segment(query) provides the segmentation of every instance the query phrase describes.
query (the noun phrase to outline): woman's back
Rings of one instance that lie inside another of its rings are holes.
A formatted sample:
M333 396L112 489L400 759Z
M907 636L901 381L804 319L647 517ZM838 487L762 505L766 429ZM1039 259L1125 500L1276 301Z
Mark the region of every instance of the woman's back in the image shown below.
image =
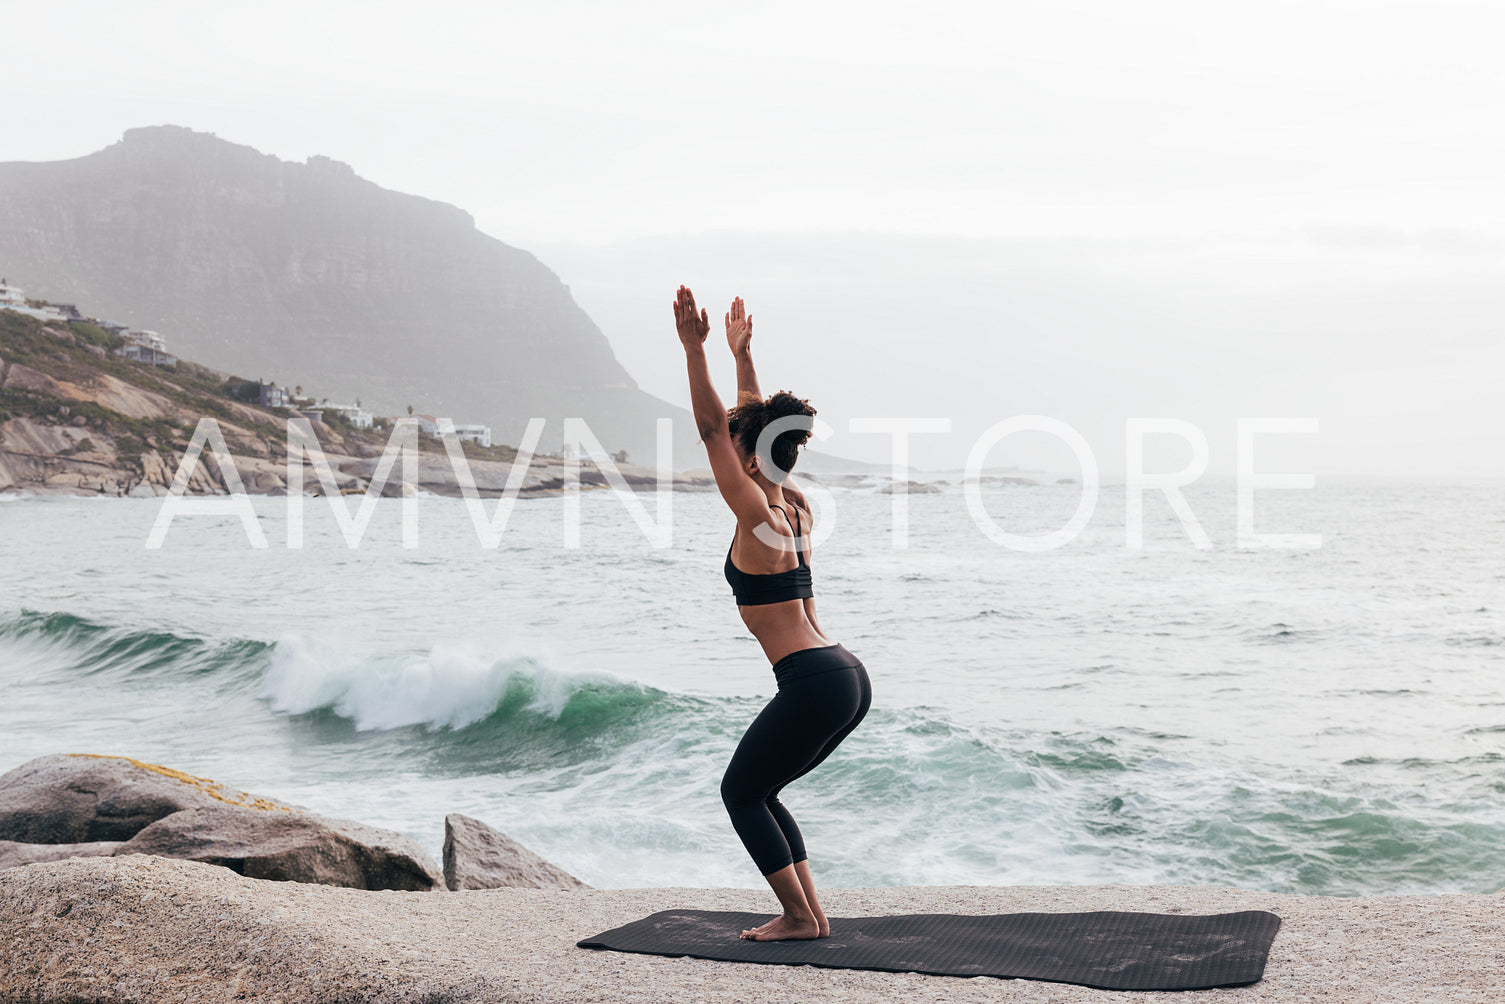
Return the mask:
M808 561L810 516L791 503L789 512L776 503L769 504L769 525L779 538L773 546L739 531L735 533L723 570L733 590L744 623L760 643L771 663L794 651L833 644L820 630L815 617L812 580Z

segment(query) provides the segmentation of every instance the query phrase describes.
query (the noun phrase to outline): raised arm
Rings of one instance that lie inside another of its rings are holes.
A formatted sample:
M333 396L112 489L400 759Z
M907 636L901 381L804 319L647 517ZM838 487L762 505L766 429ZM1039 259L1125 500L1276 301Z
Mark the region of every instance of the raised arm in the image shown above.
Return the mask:
M752 316L746 313L743 299L736 297L725 319L727 340L736 362L739 404L749 395L758 400L762 399L750 350L750 342L752 334Z
M676 327L686 354L693 413L699 435L706 448L711 468L721 495L736 515L739 523L751 531L768 520L767 499L746 471L731 441L725 409L710 379L704 345L710 327L705 309L697 312L692 292L686 286L680 286L674 306Z

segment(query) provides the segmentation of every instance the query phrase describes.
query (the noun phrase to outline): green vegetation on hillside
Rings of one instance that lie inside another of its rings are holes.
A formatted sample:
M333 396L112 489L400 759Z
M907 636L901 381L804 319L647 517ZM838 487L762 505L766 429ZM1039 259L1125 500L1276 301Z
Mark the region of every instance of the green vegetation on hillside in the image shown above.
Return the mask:
M79 337L89 343L111 352L125 344L125 340L122 336L108 332L94 324L84 321L71 321L68 326Z
M11 311L0 310L0 358L7 364L19 364L85 390L99 385L99 374L109 374L130 385L162 396L188 414L212 417L253 432L273 443L285 440L287 412L261 408L257 403L259 382L219 372L182 358L175 367L163 369L114 354L126 341L90 323L75 321L64 327ZM126 416L95 402L64 398L39 390L0 386L0 422L19 417L76 422L113 440L122 464L137 467L140 454L154 449L167 455L185 443L189 430L167 418L142 419ZM374 429L357 429L337 411L325 409L323 426L313 424L320 439L332 432L351 450L382 449L391 427L380 422ZM464 455L474 460L509 461L516 457L516 448L502 444L485 447L463 441ZM419 434L421 451L444 453L443 440Z
M0 310L0 356L8 364L21 364L60 381L86 388L105 372L127 383L159 394L177 405L245 426L264 425L268 431L280 429L270 413L259 423L231 410L220 390L224 381L212 371L192 363L181 364L169 380L154 367L123 359L112 351L125 342L89 323L73 322L64 329L12 311ZM62 407L70 420L83 416L86 425L113 435L124 463L148 448L149 439L156 440L158 451L171 452L173 438L183 433L165 418L144 419L127 416L94 402L62 398L40 390L5 387L0 388L0 422L17 416L34 418L57 415Z

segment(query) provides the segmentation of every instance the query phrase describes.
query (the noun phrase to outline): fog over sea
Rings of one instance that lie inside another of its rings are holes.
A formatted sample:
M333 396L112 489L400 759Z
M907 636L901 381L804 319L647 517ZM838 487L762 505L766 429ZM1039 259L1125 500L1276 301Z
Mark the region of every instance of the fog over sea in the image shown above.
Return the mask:
M909 497L909 547L891 547L891 498L873 484L831 489L833 530L812 561L821 625L868 665L875 693L870 716L825 765L784 792L805 833L817 879L827 885L1181 883L1333 895L1497 891L1505 877L1505 482L1318 478L1315 489L1257 492L1256 530L1323 535L1317 550L1238 550L1233 481L1209 479L1185 491L1215 547L1196 550L1160 494L1146 494L1144 549L1125 547L1123 486L1105 485L1088 529L1061 549L1025 554L994 544L972 520L959 484ZM287 548L287 499L253 498L271 547L252 550L236 518L180 516L159 551L144 546L161 501L6 496L0 505L0 771L52 752L122 753L414 836L438 856L446 812L477 816L597 887L763 885L726 819L717 784L742 730L775 689L769 664L741 624L721 570L734 520L715 493L672 496L672 546L656 550L612 492L582 492L580 548L565 548L563 497L519 500L499 549L482 548L462 500L418 499L419 547L402 548L398 500L382 500L359 548L348 549L325 499L306 499L305 547ZM1071 518L1080 485L985 485L986 510L1012 533L1048 533Z

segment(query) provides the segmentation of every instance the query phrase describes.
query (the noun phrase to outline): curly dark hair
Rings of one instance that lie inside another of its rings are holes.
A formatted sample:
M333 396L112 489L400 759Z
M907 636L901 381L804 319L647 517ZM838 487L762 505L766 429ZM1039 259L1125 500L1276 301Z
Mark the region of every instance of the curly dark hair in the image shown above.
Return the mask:
M791 416L804 416L807 420L816 416L816 410L808 402L786 391L780 391L765 400L759 400L751 397L728 411L729 431L744 457L755 456L759 437L771 422ZM765 476L776 483L782 482L797 460L798 450L810 438L813 422L802 420L774 437L768 455L760 457L760 468Z

